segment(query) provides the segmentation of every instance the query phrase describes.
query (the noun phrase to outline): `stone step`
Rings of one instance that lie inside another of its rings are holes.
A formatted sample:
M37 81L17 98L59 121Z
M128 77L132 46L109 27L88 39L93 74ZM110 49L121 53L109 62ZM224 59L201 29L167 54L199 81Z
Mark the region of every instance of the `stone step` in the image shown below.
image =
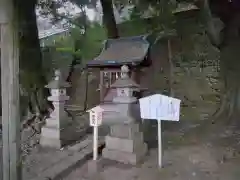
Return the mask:
M140 148L141 148L144 143L143 138L143 133L137 132L139 133L135 133L135 135L133 139L125 139L116 137L108 136L105 137L106 146L108 149L117 150L121 151L128 152L132 153L136 151Z
M60 122L56 120L55 119L50 117L51 118L47 118L46 121L46 126L52 128L60 128Z
M47 127L42 127L41 132L41 137L43 136L47 138L60 139L61 137L60 138L61 130L57 129L59 128Z
M103 149L102 155L104 158L120 162L125 164L129 164L136 165L143 160L144 157L147 152L147 146L145 142L142 147L143 148L137 149L139 150L133 153L126 152L115 150L113 150L106 148Z
M57 120L54 118L50 118L52 117L46 119L46 127L60 129L61 127L65 127L66 126L71 122L71 118L68 117L64 118L64 122L61 122Z
M60 149L63 145L64 146L63 140L62 142L60 139L52 138L45 137L41 137L40 142L41 146L48 147L52 147Z
M137 123L133 124L128 124L112 125L110 128L110 135L114 137L125 138L132 139L135 135L135 134L139 132L140 128L140 125Z

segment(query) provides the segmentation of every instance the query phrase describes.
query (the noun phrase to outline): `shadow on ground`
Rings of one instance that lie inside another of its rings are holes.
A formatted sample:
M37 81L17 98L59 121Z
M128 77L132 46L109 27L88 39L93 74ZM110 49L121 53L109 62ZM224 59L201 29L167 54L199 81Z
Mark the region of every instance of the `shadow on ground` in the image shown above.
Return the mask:
M166 180L234 180L238 180L240 175L239 169L240 161L240 148L239 144L240 132L235 130L233 126L228 126L228 127L216 124L214 125L205 125L190 123L185 123L183 124L179 123L176 128L166 128L163 134L164 144L164 149L163 162L164 168L158 170L157 161L157 150L154 146L154 141L152 140L151 148L148 155L142 164L136 167L122 164L102 159L103 166L103 170L99 172L96 178L98 180L149 180L159 180L160 178ZM71 180L87 179L87 162L86 164L78 168L66 177L66 179ZM156 136L156 132L152 131L151 137L153 140L154 133ZM150 123L154 127L154 123Z

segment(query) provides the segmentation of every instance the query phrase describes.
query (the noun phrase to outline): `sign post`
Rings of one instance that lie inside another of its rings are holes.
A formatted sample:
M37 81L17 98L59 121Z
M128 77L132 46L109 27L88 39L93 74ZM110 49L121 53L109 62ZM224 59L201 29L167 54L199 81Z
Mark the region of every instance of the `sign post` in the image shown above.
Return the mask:
M90 126L94 127L93 128L93 160L95 160L95 162L98 158L98 128L102 123L102 115L103 109L99 106L97 106L87 111L88 113L89 111L90 118L89 116L90 120Z
M150 96L139 99L140 103L141 118L144 119L158 120L158 162L159 168L162 168L162 143L161 126L161 122L162 120L175 121L179 121L180 111L180 106L181 100L163 95L159 94L155 94L155 95Z
M97 160L98 156L98 126L94 126L93 128L94 130L93 135L94 139L93 142L93 160Z
M162 167L162 144L161 129L161 120L157 120L158 122L158 164L161 169Z

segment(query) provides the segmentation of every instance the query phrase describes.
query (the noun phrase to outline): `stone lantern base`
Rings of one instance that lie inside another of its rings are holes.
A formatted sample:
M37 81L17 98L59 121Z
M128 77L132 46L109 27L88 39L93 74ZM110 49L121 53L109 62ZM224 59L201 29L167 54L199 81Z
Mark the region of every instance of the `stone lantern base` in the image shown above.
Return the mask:
M143 136L143 132L140 132L140 126L137 122L132 124L128 124L116 125L111 126L110 135L105 137L107 138L105 140L106 144L106 148L102 150L104 151L102 153L103 157L108 159L117 161L122 163L135 165L139 163L143 158L146 154L147 150L147 145L148 144L144 143Z
M44 147L50 147L59 149L65 145L67 143L60 137L63 136L62 134L66 134L63 131L65 130L59 130L54 128L44 127L42 128L42 132L40 140L40 145Z
M75 139L79 138L79 134L77 135L75 134L78 134L74 132L73 125L72 127L70 123L73 121L69 118L67 116L64 120L69 123L62 125L59 127L56 122L58 122L54 119L52 119L50 118L46 120L46 124L43 126L41 130L40 143L41 146L46 147L57 148L57 149L61 148L65 145L67 145L70 141L77 140Z

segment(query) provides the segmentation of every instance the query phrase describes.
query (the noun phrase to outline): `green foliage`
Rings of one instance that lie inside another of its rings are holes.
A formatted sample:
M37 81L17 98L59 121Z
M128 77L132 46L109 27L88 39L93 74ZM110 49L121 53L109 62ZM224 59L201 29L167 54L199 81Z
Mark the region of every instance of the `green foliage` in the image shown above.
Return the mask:
M92 59L98 55L103 47L103 42L106 38L105 29L99 25L93 25L87 28L84 34L80 29L76 28L71 29L69 35L65 36L61 36L55 39L55 43L47 47L43 48L43 56L44 68L46 72L48 79L52 78L54 68L55 69L65 69L72 63L73 59L79 60L83 65L87 61Z
M131 1L135 6L131 15L131 20L126 21L118 25L119 33L121 37L128 36L133 36L151 33L155 39L155 43L163 38L179 37L181 40L182 52L175 58L181 61L181 62L196 61L206 58L211 45L206 42L205 31L204 27L199 19L198 14L192 17L188 18L174 14L176 11L187 11L186 8L189 4L184 3L179 6L179 2L187 2L185 1L179 1L171 0L172 1L163 0L165 1L145 0ZM55 51L59 54L55 59L63 64L62 61L65 62L67 57L71 59L74 57L81 60L83 64L87 61L92 59L100 53L103 47L103 41L107 39L106 29L98 24L94 24L90 23L84 24L84 27L80 24L87 21L82 20L82 17L79 17L73 21L79 25L70 30L70 35L63 38L62 37L56 40L55 47ZM74 2L79 6L85 5L92 1L81 2L77 0L73 0L70 2ZM129 2L116 1L115 3L120 7L121 6L129 5ZM199 42L204 38L204 42ZM215 56L210 59L216 59ZM149 18L142 18L147 16Z
M52 78L53 72L55 69L65 69L71 65L73 58L73 56L75 52L74 47L73 40L70 35L68 36L64 36L55 39L55 43L46 47L43 48L42 51L43 64L45 72L45 74L48 80L49 80Z
M181 42L181 51L177 54L174 55L174 61L179 63L178 64L181 66L185 66L200 65L204 68L207 64L213 66L218 65L219 61L219 54L220 56L219 50L214 47L209 40L208 35L207 37L206 33L202 32L203 33L195 34L191 34L188 36L184 36L182 41Z
M203 23L202 17L202 13L194 10L196 6L194 8L193 0L184 1L186 0L178 1L173 0L169 1L165 0L161 1L151 0L132 1L135 6L131 18L139 22L136 29L140 29L141 25L145 27L147 33L151 33L154 38L155 36L155 43L156 43L163 38L170 38L174 37L180 40L181 45L181 50L175 55L174 60L184 64L192 62L201 63L204 61L204 63L210 61L214 63L219 59L219 53L212 45L209 41L208 37L206 34L206 29ZM148 17L147 19L143 20L144 17ZM135 34L132 31L131 34Z
M102 48L103 48L103 41L106 40L107 37L105 29L99 25L95 24L87 28L87 29L85 33L82 37L80 49L83 61L83 63L94 58L95 57L100 53Z
M132 18L142 18L151 17L152 19L152 30L161 30L165 28L166 27L171 27L174 22L174 16L172 12L176 7L176 5L175 1L163 0L159 1L149 0L141 0L134 3L135 7L132 13Z
M190 22L187 22L189 18L187 18L182 14L186 14L197 7L192 4L188 3L192 1L181 1L169 0L171 1L163 0L156 0L158 1L152 0L142 0L138 1L132 1L135 7L132 13L131 18L135 20L138 19L146 19L147 22L148 32L151 32L156 38L156 42L162 38L170 38L174 36L180 36L184 33L189 35L189 30L193 32L193 29L198 29L198 23L192 22L197 19L195 19ZM196 16L194 17L198 17L197 13Z
M85 10L86 7L92 7L90 8L96 7L96 4L97 0L38 0L38 4L37 4L40 11L39 11L42 16L45 16L51 19L53 23L56 23L62 20L67 20L68 23L83 27L84 29L85 24L89 22L86 21L88 21ZM71 3L81 9L81 12L79 13L77 19L75 16L74 18L72 17L71 12L67 12L61 13L57 10L60 8L63 7L70 5L65 3Z
M118 25L119 31L121 37L131 36L135 36L149 33L151 30L149 26L146 21L145 21L142 19L137 19L133 20L129 20L122 23Z

